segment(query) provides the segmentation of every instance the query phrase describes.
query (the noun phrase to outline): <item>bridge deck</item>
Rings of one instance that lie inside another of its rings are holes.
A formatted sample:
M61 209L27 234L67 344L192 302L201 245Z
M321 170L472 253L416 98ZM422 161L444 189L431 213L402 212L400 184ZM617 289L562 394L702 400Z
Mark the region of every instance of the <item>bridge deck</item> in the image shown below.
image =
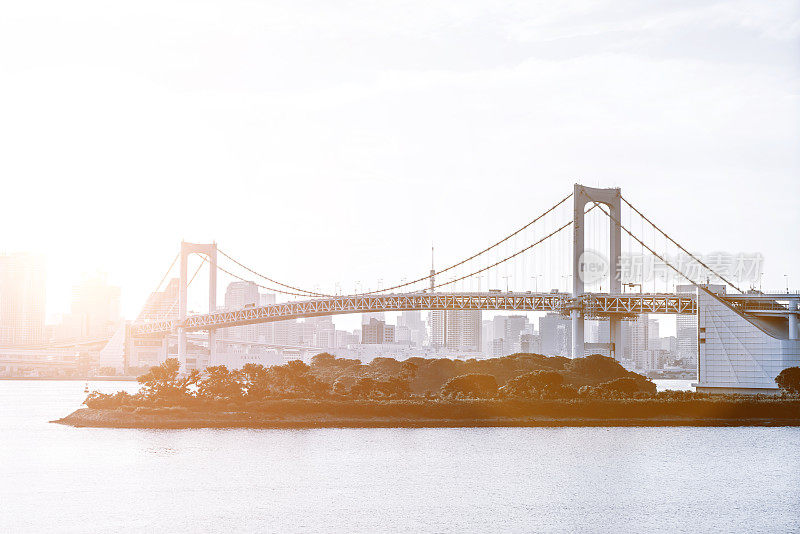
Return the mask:
M205 330L308 317L355 313L390 311L435 310L533 311L568 314L571 309L584 309L588 317L629 316L643 313L696 314L696 301L692 294L643 294L613 295L588 293L576 299L565 293L495 292L473 293L438 293L434 292L375 295L347 296L292 302L191 316L181 325L178 320L174 319L132 325L132 334L136 336L161 335L171 332L182 326L188 331Z

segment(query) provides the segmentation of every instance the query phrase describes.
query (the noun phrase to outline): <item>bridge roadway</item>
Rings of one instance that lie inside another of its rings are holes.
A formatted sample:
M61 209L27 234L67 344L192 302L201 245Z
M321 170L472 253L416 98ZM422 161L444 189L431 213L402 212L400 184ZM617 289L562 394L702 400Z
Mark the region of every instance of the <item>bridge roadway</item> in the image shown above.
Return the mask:
M501 292L473 292L463 293L418 292L380 295L351 295L291 302L190 316L181 324L179 320L173 319L135 324L131 325L131 334L135 337L170 334L183 326L187 332L309 317L356 313L391 311L432 310L534 311L567 314L574 308L583 309L587 317L632 316L645 313L668 314L694 314L698 311L695 298L693 294L633 294L613 295L598 293L587 293L577 299L566 293Z

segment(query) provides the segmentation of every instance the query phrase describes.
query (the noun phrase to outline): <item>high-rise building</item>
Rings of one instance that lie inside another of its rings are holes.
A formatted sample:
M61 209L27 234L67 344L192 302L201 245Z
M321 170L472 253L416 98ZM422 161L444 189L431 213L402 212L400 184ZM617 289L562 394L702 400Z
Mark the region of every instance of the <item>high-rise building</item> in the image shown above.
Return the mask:
M660 338L660 348L668 353L670 358L673 359L677 358L677 351L678 353L677 344L677 336L668 336Z
M446 326L446 310L433 310L429 313L430 345L435 348L441 348L445 346L446 334L445 326Z
M267 322L265 323L260 323L256 325L256 337L258 341L265 343L274 343L274 322ZM263 306L274 305L276 302L276 295L272 293L263 293L259 295L259 306Z
M407 326L398 324L395 328L395 340L398 344L411 345L412 343L411 329Z
M260 305L261 299L258 286L254 282L246 281L237 281L230 283L227 287L225 295L224 305L227 310L237 310L249 307L254 307ZM259 325L254 324L227 328L223 329L223 339L227 340L246 341L259 341Z
M138 317L136 322L144 322L160 320L174 319L178 317L179 278L171 278L164 290L151 293L148 299Z
M35 344L44 341L45 327L45 311L46 283L45 262L42 256L27 254L0 255L0 345L14 345Z
M628 323L629 339L626 346L629 350L629 354L628 358L634 362L639 369L653 369L658 367L652 367L657 357L652 355L653 350L657 355L661 350L661 344L659 336L659 325L656 319L650 319L647 314L638 315L635 320Z
M294 319L279 321L274 322L274 343L277 345L283 345L300 346L300 340L299 323Z
M63 339L92 339L109 338L115 334L121 324L120 305L121 289L116 286L108 285L105 275L97 275L83 280L73 288L73 297L70 314L66 315L57 331L57 337Z
M558 356L571 357L572 353L571 340L572 337L571 318L555 313L548 313L539 318L539 328L541 348L541 354L548 356Z
M506 315L496 315L492 320L493 329L491 334L492 350L491 354L494 356L501 356L506 354L506 346L505 339L509 317Z
M481 336L482 342L482 352L487 355L493 355L494 325L492 320L482 320L482 332Z
M371 319L373 319L385 322L385 312L368 312L361 314L361 325L369 324Z
M520 340L520 352L528 354L541 354L541 339L539 335L526 333L521 335Z
M592 320L587 321L588 331L586 339L586 342L591 343L601 343L606 344L612 342L610 338L610 321L606 320ZM599 354L605 356L612 356L612 352L610 348L596 348L598 347L590 349L592 354ZM615 355L617 360L621 360L623 355Z
M521 351L520 337L528 326L528 318L524 315L512 315L507 318L504 335L504 339L505 353L510 354Z
M240 309L249 306L255 306L260 304L259 288L254 282L246 281L236 281L228 284L225 295L225 307L229 309Z
M435 310L430 313L431 331L431 344L436 347L443 347L452 351L480 352L482 348L481 343L481 335L482 323L480 310Z
M368 324L362 324L362 344L391 344L395 342L395 332L394 325L388 325L383 321L372 318Z
M421 316L421 312L417 311L403 311L398 318L396 331L398 336L397 341L410 344L414 346L420 346L425 342L427 335L425 324ZM402 334L404 341L400 339L400 328L404 328L408 330L407 336L409 340L405 341L406 333Z

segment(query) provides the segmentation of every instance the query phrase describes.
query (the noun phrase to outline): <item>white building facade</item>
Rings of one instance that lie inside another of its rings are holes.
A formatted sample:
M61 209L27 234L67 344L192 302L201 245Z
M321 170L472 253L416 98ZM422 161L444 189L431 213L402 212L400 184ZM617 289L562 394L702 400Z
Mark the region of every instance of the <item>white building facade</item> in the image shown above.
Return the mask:
M697 391L713 393L777 393L779 390L774 378L786 367L800 366L800 341L789 338L789 332L785 321L769 321L743 315L712 293L698 289L698 314L697 319L699 358Z

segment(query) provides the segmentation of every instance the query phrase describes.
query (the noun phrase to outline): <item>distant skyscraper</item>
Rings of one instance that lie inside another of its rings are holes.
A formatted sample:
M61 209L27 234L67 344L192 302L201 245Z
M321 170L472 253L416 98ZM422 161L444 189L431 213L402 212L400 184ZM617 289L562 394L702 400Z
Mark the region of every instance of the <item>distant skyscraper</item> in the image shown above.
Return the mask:
M371 319L373 319L385 322L385 312L370 312L366 313L361 313L361 325L369 324Z
M44 258L40 256L27 254L0 255L0 344L7 345L34 344L44 341L46 281Z
M509 319L507 315L496 315L492 321L492 332L490 340L491 342L491 349L490 354L494 356L502 356L506 354L506 347L505 338Z
M258 286L254 282L246 281L237 281L229 284L226 289L225 298L225 308L229 310L238 310L247 307L254 307L260 305L261 299ZM232 327L223 329L223 339L229 340L246 341L259 341L259 325L251 325Z
M452 351L478 352L482 351L481 340L482 323L480 310L436 310L431 312L431 345L438 347L444 347Z
M636 362L638 367L645 369L652 369L653 356L646 351L655 351L658 353L661 349L659 334L659 323L654 319L650 319L647 314L638 315L635 320L628 323L629 333L629 341L627 344L630 350L628 358Z
M225 295L225 307L232 310L239 309L249 306L255 306L260 304L259 288L254 282L244 281L231 282L227 287Z
M146 303L138 317L136 322L143 322L178 318L178 312L179 284L179 278L171 278L164 290L151 293Z
M482 341L482 350L485 355L493 355L494 325L492 320L482 320L482 333L481 337Z
M522 334L520 337L520 352L525 353L541 354L541 340L539 335L535 334Z
M505 350L507 354L512 354L521 350L520 339L521 335L528 325L528 318L524 315L512 315L508 317L506 324L504 339Z
M98 275L83 280L73 288L73 298L70 314L65 317L60 331L64 338L95 339L110 337L117 331L121 323L120 308L120 302L121 292L119 287L108 285L105 275Z
M610 336L610 321L606 320L593 320L587 321L588 329L588 333L586 338L586 342L591 343L611 343ZM590 352L586 352L586 354L599 354L605 356L612 356L612 351L607 348L592 348ZM622 355L615 355L617 360L622 360Z
M432 347L439 348L444 347L445 343L446 335L445 327L446 323L446 312L443 310L432 310L429 315L430 339L430 344Z
M278 345L291 345L296 346L300 345L299 341L299 326L297 320L292 319L288 320L278 321L274 322L274 343Z
M415 346L421 346L427 337L427 333L424 321L422 319L420 311L403 311L398 319L396 332L399 334L399 329L404 328L408 330L408 343ZM404 335L403 333L405 343L405 332ZM399 336L397 341L400 342Z
M372 318L368 324L362 325L362 344L390 344L395 342L395 330L393 325L388 325L383 321Z
M548 313L539 318L539 326L541 349L541 354L548 356L558 356L571 357L572 353L571 346L571 319L556 313Z
M698 329L697 325L698 321L697 315L678 314L676 319L677 355L686 365L690 362L696 366L698 355ZM696 293L696 287L691 284L676 285L676 293Z

